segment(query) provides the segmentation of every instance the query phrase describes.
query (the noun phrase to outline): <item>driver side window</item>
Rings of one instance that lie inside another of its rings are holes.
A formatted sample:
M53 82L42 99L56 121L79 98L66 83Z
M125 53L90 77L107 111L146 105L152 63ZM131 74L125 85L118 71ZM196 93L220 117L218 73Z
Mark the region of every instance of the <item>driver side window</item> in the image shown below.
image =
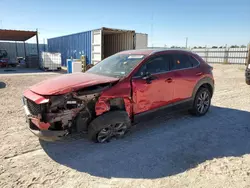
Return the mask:
M160 56L155 56L150 59L143 65L141 67L138 72L137 72L135 76L142 76L146 73L155 74L164 72L169 71L170 60L170 56L168 55L158 55Z

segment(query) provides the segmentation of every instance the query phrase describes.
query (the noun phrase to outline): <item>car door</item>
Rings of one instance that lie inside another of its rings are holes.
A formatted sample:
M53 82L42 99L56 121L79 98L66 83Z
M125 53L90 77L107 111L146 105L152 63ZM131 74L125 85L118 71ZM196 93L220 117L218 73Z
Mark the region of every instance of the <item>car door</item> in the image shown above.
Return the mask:
M133 109L135 114L141 113L161 107L171 103L173 96L173 87L172 74L169 70L170 60L171 62L171 57L166 54L158 55L151 58L141 66L139 70L132 79L132 84L133 96L132 94L134 104ZM147 79L146 73L150 74Z
M173 60L171 64L170 69L174 74L173 77L174 81L174 85L173 100L176 102L191 98L192 96L193 91L199 77L202 77L202 73L200 72L199 65L200 63L192 56L188 54L180 52L181 53L176 53L172 54L172 56Z

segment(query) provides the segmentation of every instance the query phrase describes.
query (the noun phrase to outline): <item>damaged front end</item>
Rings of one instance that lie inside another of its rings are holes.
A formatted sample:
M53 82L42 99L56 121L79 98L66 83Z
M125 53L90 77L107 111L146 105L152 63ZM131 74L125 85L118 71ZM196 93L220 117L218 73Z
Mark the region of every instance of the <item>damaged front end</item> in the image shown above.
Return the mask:
M106 89L111 87L113 85L110 83L105 83L92 86L65 94L61 95L47 96L41 96L35 93L28 89L24 94L23 102L26 115L30 130L39 137L44 140L51 141L57 140L71 133L76 132L86 132L90 121L96 117L95 106L102 92Z

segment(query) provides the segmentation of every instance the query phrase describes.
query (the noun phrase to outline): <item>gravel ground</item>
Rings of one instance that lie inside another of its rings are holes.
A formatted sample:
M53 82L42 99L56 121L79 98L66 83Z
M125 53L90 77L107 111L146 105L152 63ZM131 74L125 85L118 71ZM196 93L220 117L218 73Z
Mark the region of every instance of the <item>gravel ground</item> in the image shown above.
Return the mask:
M243 188L250 187L250 114L250 87L244 83L244 66L228 65L213 65L216 82L216 88L211 109L206 116L199 118L192 117L187 114L177 114L171 117L159 117L148 122L139 124L132 132L123 139L106 144L95 144L79 136L60 142L51 143L40 141L27 129L21 102L21 94L28 86L55 75L46 74L23 76L0 76L0 128L1 147L0 152L0 187L105 187L130 187L187 187L198 188L202 187L217 188L222 187Z

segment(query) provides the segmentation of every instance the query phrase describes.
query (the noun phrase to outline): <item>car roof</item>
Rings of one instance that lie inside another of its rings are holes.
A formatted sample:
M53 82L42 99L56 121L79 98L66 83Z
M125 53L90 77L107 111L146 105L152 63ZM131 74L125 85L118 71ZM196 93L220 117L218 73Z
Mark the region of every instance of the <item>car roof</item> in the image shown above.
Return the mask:
M177 49L173 48L166 48L152 49L148 48L150 49L144 49L128 50L120 52L120 54L131 54L150 55L160 52L175 51L180 52L184 52L193 53L193 52L189 50L176 48Z

